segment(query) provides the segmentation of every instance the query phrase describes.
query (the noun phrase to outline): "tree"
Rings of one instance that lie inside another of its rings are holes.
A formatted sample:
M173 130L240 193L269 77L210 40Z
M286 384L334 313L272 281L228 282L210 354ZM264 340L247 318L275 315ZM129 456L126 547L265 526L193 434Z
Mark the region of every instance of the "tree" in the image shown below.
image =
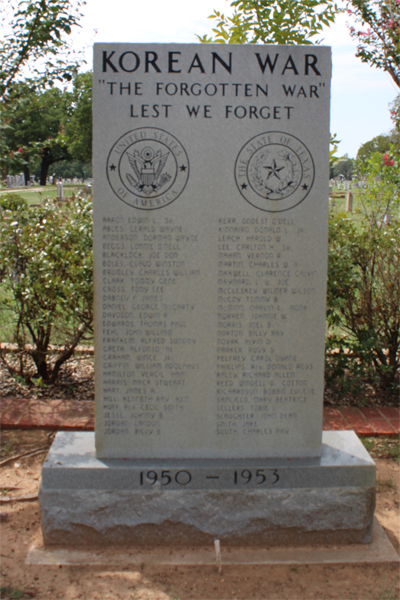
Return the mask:
M63 91L55 87L44 91L38 90L32 91L28 90L15 107L9 120L9 126L4 133L10 155L19 159L14 159L14 164L8 163L11 173L19 172L23 168L27 181L31 171L36 169L40 163L40 185L45 185L50 166L57 162L68 160L76 160L85 164L91 162L92 152L92 74L88 72L77 75L74 81L73 92ZM14 92L18 91L20 86L14 85ZM25 90L24 82L21 89Z
M216 25L213 30L214 36L197 36L201 42L234 43L297 44L309 44L313 43L310 38L320 33L325 25L329 26L334 20L336 15L339 10L334 0L233 0L230 5L235 9L231 17L227 17L216 10L209 18L216 20Z
M72 158L68 152L62 130L70 102L70 94L63 92L57 88L42 91L33 91L26 95L24 99L15 106L13 116L5 133L5 138L11 153L15 153L19 151L25 161L24 167L25 177L29 179L30 171L35 169L36 165L40 163L40 184L45 186L50 165L58 161Z
M92 178L92 163L83 163L82 161L74 160L64 160L62 161L57 161L51 165L51 172L55 175L58 180L59 178L66 179L72 179L76 178L81 180L87 177ZM40 169L38 166L35 172L35 176L40 177Z
M358 44L356 56L364 62L386 71L391 77L397 86L400 87L400 0L350 0L348 4L347 12L352 17L354 24L349 24L350 33L352 38L357 40Z
M92 155L92 72L87 72L78 75L74 81L74 89L72 94L68 120L65 125L65 132L67 140L67 146L71 156L75 159L86 163L91 161Z
M85 4L85 0L0 0L1 24L5 34L0 44L0 99L2 103L2 109L0 117L0 167L4 176L10 168L23 168L26 164L26 155L8 146L11 131L17 120L17 116L27 104L27 96L52 87L56 81L71 81L77 73L82 60L69 46L68 36L81 17L80 8Z
M329 26L334 20L339 8L334 0L235 0L230 3L234 10L233 16L227 17L216 10L209 18L217 21L216 26L213 30L215 37L203 36L197 36L202 43L241 43L288 44L310 44L315 43L309 39L320 33L325 25ZM331 134L330 143L330 168L340 159L336 154L339 142L335 135Z
M349 181L352 177L354 164L354 160L346 157L338 160L335 164L331 169L331 177L336 177L339 175L343 175Z
M386 135L380 135L375 137L371 140L361 145L357 153L357 159L363 163L364 163L376 152L382 153L387 152L390 148L390 134Z
M77 25L81 16L80 7L87 3L83 0L10 0L2 0L2 25L9 28L0 47L0 99L5 101L14 83L23 79L34 80L36 86L41 85L53 85L55 81L71 81L80 63L68 43L68 37L71 33L72 27ZM28 72L32 75L29 79L24 75ZM7 17L11 17L9 24L5 23Z

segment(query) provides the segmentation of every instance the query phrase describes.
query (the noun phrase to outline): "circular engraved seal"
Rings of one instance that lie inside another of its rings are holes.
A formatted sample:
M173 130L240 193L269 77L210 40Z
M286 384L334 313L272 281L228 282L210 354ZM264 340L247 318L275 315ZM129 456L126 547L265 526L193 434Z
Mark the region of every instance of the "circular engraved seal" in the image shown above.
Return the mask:
M270 212L280 212L288 210L300 204L306 197L310 191L314 181L315 172L313 159L305 144L291 134L280 132L266 132L258 135L249 140L241 149L235 163L235 179L237 187L245 200L258 209Z
M142 127L126 133L117 140L111 149L107 161L107 176L111 187L118 198L132 207L143 210L152 210L162 208L170 204L179 197L186 185L189 175L189 162L185 149L175 136L161 129L150 127Z

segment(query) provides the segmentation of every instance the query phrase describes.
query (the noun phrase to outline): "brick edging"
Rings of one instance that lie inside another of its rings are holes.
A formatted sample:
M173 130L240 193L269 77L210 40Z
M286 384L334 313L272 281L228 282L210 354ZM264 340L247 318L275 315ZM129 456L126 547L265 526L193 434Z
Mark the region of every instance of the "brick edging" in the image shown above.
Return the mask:
M41 400L25 398L0 397L0 428L5 429L15 429L26 430L33 429L87 431L94 431L94 402L59 399L53 400ZM396 407L374 407L370 408L344 407L333 408L325 406L323 416L323 430L354 430L359 436L378 436L382 435L395 438L400 434L400 409Z

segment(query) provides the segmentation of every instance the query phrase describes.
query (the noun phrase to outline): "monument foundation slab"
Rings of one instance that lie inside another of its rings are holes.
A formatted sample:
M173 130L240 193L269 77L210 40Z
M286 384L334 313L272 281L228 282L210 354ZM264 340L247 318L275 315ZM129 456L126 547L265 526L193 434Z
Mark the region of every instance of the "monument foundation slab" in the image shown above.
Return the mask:
M370 542L375 502L375 465L353 431L324 432L322 456L318 458L225 460L97 459L95 453L93 432L58 433L43 468L40 498L44 542L48 545L146 545L199 546L212 544L216 538L226 545L250 545L259 546Z

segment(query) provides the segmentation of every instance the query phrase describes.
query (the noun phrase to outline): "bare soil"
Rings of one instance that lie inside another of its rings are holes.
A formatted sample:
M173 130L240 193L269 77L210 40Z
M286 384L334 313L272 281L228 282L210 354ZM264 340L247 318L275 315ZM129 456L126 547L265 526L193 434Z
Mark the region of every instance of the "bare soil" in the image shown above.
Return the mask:
M41 467L53 435L43 431L13 431L2 432L0 463L12 458L0 468L1 504L1 599L23 598L75 600L218 600L222 599L303 600L317 599L322 600L394 600L400 597L398 565L366 564L352 565L264 566L224 566L221 574L212 566L185 567L161 567L142 564L140 568L122 566L54 566L26 565L25 561L31 542L40 535L40 516L37 498ZM385 444L376 444L378 473L377 504L376 515L398 553L400 548L400 529L399 510L400 488L399 482L400 466L396 460L378 457L385 454ZM26 452L45 448L40 454L15 457Z

